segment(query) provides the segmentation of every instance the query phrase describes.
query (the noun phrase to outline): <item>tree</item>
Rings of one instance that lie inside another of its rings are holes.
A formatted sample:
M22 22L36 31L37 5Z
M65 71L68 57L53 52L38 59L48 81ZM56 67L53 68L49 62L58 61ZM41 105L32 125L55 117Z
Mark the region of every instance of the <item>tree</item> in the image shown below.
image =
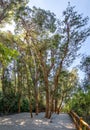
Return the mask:
M60 74L61 71L63 66L68 65L69 65L73 62L76 57L77 57L78 53L77 53L80 48L82 44L90 34L90 28L88 27L85 29L84 30L85 27L88 23L88 17L84 18L79 14L75 11L74 12L74 7L70 6L70 4L68 4L68 6L64 12L63 13L63 19L60 23L59 26L60 24L59 29L61 37L62 36L60 44L60 61L58 65L56 70L56 74L54 78L54 82L55 88L56 89L58 85L58 81Z
M8 1L4 0L0 0L0 25L3 24L7 23L5 22L11 22L9 21L13 19L11 18L13 18L15 14L17 9L19 9L22 5L26 5L28 1L28 0L23 1L25 0L10 0Z
M17 57L18 53L15 48L15 44L14 35L12 33L8 32L0 32L0 64L3 66L7 66L7 65L12 59L13 58Z
M90 66L90 57L88 56L84 57L83 56L82 61L80 67L81 70L85 72L85 77L82 81L82 84L79 83L79 85L76 89L75 91L74 89L74 95L72 95L72 99L68 102L67 101L66 107L68 106L70 111L70 109L71 109L75 111L78 115L83 117L86 122L90 123L89 121L90 115L90 104L89 106L90 102L90 78L89 80L90 72L89 70Z
M61 73L61 76L59 78L58 89L56 90L56 94L58 97L57 96L58 101L57 99L58 104L57 102L58 105L57 110L58 115L62 107L62 105L66 103L66 101L67 103L69 99L70 101L70 99L74 93L73 93L76 87L78 82L78 78L77 71L78 70L74 69L70 72L69 72L65 70L64 69Z
M0 0L0 27L2 28L8 23L12 23L14 17L17 10L21 7L22 7L23 4L25 6L26 5L28 1L20 0L21 1L17 0L7 0L9 1L4 0ZM9 60L9 57L13 57L12 54L16 52L13 50L12 51L7 47L9 46L5 44L4 46L4 43L8 42L8 43L10 42L11 43L10 39L11 41L13 37L13 36L11 32L10 31L6 33L7 32L2 32L0 29L0 49L1 47L0 51L0 55L1 61L2 63L5 59L5 61ZM4 59L3 61L1 60ZM7 38L7 42L6 40ZM14 42L13 40L12 42Z
M30 48L31 54L31 56L34 56L35 61L39 61L39 65L43 74L43 80L45 85L46 91L46 114L45 116L49 118L50 117L51 105L50 105L55 99L55 108L57 108L57 98L53 97L54 94L57 88L58 88L59 78L61 75L62 69L71 65L78 54L77 53L81 46L81 45L86 39L90 34L90 28L86 27L88 28L84 29L85 27L88 23L88 17L84 18L82 18L82 15L78 14L75 10L74 12L74 7L70 6L70 3L63 13L63 20L57 22L57 21L54 14L48 11L43 10L39 8L38 10L35 6L33 9L28 8L30 7L22 8L20 9L17 15L17 27L19 27L19 33L24 33L24 39L26 40L26 44L28 44ZM50 84L51 80L54 85L54 86L50 87ZM50 92L51 90L53 94L51 95L50 96ZM35 63L34 66L35 68ZM33 50L33 54L32 52Z
M90 123L89 121L90 115L90 92L86 93L83 91L82 87L79 87L76 92L72 97L72 99L65 105L69 107L69 110L71 110L75 111L78 115L83 117L86 122Z
M49 40L47 36L47 31L51 32L53 31L55 27L54 22L55 21L54 14L51 14L48 10L47 12L41 9L38 9L34 7L33 10L31 10L28 8L26 8L26 11L30 14L25 14L24 12L24 15L21 8L21 13L18 17L19 19L18 26L20 27L19 25L23 26L23 30L26 35L25 38L27 43L31 49L30 48L30 53L33 58L33 60L35 61L39 61L39 65L42 69L43 76L46 88L46 110L47 112L46 117L48 116L49 108L49 96L48 75L47 65L45 65L45 61L43 60L45 60L44 56L46 52L45 52L48 47L46 46L45 48L46 40L49 44L48 40ZM36 70L35 64L37 64L34 61L34 64L35 70ZM42 50L43 52L43 53L42 55ZM30 15L31 14L31 16L28 16ZM33 54L32 52L33 50ZM44 52L43 50L44 49ZM35 59L37 60L34 60Z
M80 68L83 69L81 70L85 72L85 76L84 80L83 85L85 91L90 91L90 56L85 56L87 57L83 57L82 60Z
M53 110L56 112L61 106L63 101L65 102L72 93L72 91L75 85L76 81L77 78L73 72L69 72L65 71L72 64L74 60L78 55L78 51L80 48L82 44L90 34L90 28L87 27L88 21L88 17L84 18L75 11L74 12L74 7L70 6L70 3L64 12L63 13L63 19L58 21L55 15L55 14L45 10L39 8L33 7L32 9L29 7L21 4L17 6L17 8L14 13L13 11L14 18L13 18L16 24L15 29L15 35L11 35L9 31L4 37L4 33L0 39L3 46L3 42L7 48L10 49L14 50L15 49L18 53L17 59L12 60L12 56L8 56L13 63L13 68L11 71L12 74L15 82L14 83L11 76L11 83L15 84L13 89L14 89L18 96L18 111L20 112L23 97L28 98L30 109L31 116L32 118L33 100L35 101L36 109L36 114L38 114L39 98L38 98L40 94L41 88L43 92L44 93L43 98L46 102L46 110L45 117L49 119ZM4 77L5 70L3 70L3 75ZM60 102L57 101L60 99Z
M3 95L4 97L7 93L8 93L9 94L8 95L12 93L9 93L8 92L7 89L10 89L10 85L11 87L12 85L12 81L10 80L9 82L7 77L6 74L6 69L7 71L9 68L10 64L13 64L11 63L18 55L18 53L16 47L17 49L16 45L17 41L15 35L13 35L10 31L6 32L1 31L1 28L0 30L0 69L2 69L2 85ZM10 25L13 21L13 19L17 10L23 5L25 6L26 5L28 1L20 0L21 1L15 0L7 0L9 1L4 0L0 0L0 27L2 28L7 24L9 23ZM12 70L9 70L10 72L11 73L12 73ZM9 74L10 77L11 74L10 74ZM7 85L6 83L7 80ZM12 88L14 89L13 86ZM11 85L9 84L11 83ZM10 104L9 105L10 107Z

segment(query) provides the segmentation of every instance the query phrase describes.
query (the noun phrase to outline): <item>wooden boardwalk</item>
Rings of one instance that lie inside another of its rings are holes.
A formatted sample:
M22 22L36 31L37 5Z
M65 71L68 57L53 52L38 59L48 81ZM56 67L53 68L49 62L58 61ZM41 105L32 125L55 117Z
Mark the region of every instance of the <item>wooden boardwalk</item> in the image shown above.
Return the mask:
M30 115L29 113L19 113L21 114L17 114L8 116L0 117L0 130L76 130L75 126L70 116L67 114L61 113L63 114L57 115L58 114L53 114L50 120L45 118L44 117L44 113L40 113L37 117L35 114L33 114L34 116L31 120Z

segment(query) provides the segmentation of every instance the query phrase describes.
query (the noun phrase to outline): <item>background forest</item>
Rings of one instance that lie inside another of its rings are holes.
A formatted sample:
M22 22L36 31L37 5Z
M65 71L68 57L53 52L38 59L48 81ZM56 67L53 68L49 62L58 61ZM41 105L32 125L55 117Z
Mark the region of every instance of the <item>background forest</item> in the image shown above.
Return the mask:
M90 37L90 28L88 25L89 17L84 17L75 10L75 7L72 7L69 2L67 8L63 11L63 15L62 19L58 19L55 14L49 11L42 9L36 7L30 8L28 2L30 1L20 0L0 0L0 115L7 114L25 112L30 112L31 117L33 117L33 111L37 114L42 111L45 111L45 117L49 119L53 112L59 113L63 111L64 112L68 112L73 109L78 115L82 116L85 120L89 121L90 117L90 56L86 56L82 57L82 61L78 68L73 68L71 71L69 69L72 64L79 54L78 52L89 35ZM78 74L78 69L80 69L85 72L85 77L81 84ZM11 31L3 31L3 29L7 24L14 25L14 33Z

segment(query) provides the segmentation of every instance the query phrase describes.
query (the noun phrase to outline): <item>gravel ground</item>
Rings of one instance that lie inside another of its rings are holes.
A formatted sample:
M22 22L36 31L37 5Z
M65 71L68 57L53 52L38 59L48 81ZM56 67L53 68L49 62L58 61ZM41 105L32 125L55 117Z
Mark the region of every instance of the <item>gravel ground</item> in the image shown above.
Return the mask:
M31 120L30 115L29 113L21 113L19 114L12 115L0 117L0 130L76 130L71 118L70 117L68 114L59 114L61 115L53 114L51 118L52 119L48 119L44 118L44 113L39 113L39 114L37 117L34 113L33 116L34 116Z

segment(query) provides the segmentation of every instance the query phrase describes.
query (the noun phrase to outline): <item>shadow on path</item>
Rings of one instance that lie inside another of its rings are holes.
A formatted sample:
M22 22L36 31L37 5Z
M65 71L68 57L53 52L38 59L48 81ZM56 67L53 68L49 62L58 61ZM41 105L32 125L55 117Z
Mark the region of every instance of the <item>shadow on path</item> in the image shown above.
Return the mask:
M45 118L44 117L44 113L40 113L37 117L34 113L34 118L32 118L31 120L30 115L29 113L21 113L19 114L12 115L1 117L0 118L0 130L76 130L75 126L71 118L68 114L62 114L58 115L56 114L52 115L52 119L51 117L52 123L50 123L50 120Z

